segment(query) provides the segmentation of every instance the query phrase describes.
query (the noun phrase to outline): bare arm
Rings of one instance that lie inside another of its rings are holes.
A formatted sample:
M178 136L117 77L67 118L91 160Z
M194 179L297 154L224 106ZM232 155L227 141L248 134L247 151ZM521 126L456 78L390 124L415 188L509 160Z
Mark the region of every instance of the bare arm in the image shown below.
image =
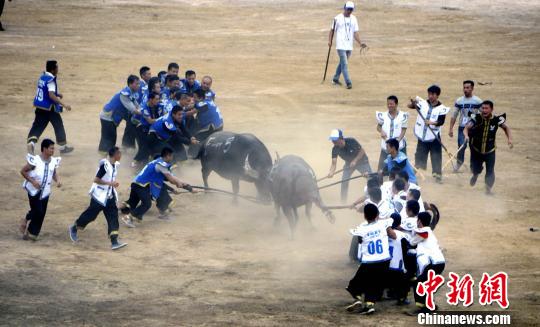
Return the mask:
M359 32L354 32L354 38L358 43L361 47L362 48L366 47L366 45L361 42Z
M406 129L408 128L403 127L405 128L402 128L400 135L398 139L398 141L401 141L404 137L406 133Z
M382 130L382 126L379 124L377 124L377 130L380 134L381 138L384 140L386 140L387 136L385 132Z
M61 180L60 182L60 178L56 170L55 170L53 175L53 179L56 183L57 187L61 187L62 185Z
M23 177L37 189L40 189L41 187L40 183L36 180L29 176L29 174L33 169L34 167L27 163L21 170L20 172Z
M356 166L359 160L366 155L364 150L365 149L361 148L358 153L356 157L350 162L350 166L351 168Z
M449 134L448 132L449 137L453 137L453 130L456 120L456 119L453 115L450 122L449 130Z
M397 240L397 236L395 232L391 227L387 227L387 235L391 238L395 240L396 238Z
M328 37L328 46L331 47L332 45L333 37L334 33L334 29L330 29Z
M336 170L337 160L337 158L332 158L332 161L330 169L328 174L328 178L334 177L333 176Z
M49 91L49 98L54 102L61 105L69 111L71 110L71 106L70 106L62 101L64 100L61 100L61 96L56 96L55 92Z
M506 135L508 142L508 144L511 150L513 148L512 135L510 127L504 123L504 124L501 125L501 127L504 131Z

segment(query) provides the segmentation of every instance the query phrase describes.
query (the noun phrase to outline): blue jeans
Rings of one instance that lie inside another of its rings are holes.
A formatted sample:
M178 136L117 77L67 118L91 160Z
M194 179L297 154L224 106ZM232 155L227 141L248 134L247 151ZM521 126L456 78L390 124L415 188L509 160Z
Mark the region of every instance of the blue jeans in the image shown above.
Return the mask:
M334 81L338 81L342 72L345 81L347 85L351 85L352 83L350 79L349 73L348 70L348 59L353 51L347 50L337 50L340 60L340 61L336 69L336 72L333 78Z
M458 166L461 166L464 162L465 151L467 147L467 145L465 145L457 154L457 162ZM458 148L462 146L464 142L464 127L459 127L458 132Z

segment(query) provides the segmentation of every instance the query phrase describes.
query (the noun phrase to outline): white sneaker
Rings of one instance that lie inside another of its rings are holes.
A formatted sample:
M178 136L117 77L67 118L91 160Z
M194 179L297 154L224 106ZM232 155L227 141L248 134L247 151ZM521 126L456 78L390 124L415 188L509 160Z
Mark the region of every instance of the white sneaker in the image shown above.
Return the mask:
M121 219L124 224L128 227L130 228L134 228L136 227L131 216L130 215L126 215L121 218Z

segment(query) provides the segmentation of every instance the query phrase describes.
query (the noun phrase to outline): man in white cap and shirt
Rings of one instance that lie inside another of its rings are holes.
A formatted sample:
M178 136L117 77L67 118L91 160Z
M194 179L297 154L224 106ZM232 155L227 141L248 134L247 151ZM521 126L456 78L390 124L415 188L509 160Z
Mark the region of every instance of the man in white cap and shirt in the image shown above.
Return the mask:
M372 172L367 155L358 141L352 137L345 138L341 129L333 129L329 138L335 146L332 149L332 162L328 176L330 179L335 174L338 156L342 158L345 162L343 169L341 189L341 198L342 202L346 202L348 193L349 179L354 171L356 170L363 174L370 173Z
M353 49L353 42L355 39L362 48L368 47L365 44L361 43L359 33L359 27L357 19L352 13L355 7L354 3L351 1L347 1L344 6L344 11L336 16L333 21L331 31L330 29L328 42L329 48L332 44L332 40L334 33L336 36L336 47L340 60L333 78L333 84L341 85L339 79L342 73L348 90L352 88L352 84L348 70L348 61Z

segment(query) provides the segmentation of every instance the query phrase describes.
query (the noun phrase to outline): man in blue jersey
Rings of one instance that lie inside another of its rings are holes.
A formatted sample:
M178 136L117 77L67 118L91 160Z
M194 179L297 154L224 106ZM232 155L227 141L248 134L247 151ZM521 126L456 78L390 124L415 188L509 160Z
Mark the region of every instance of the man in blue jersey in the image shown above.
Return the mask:
M173 201L167 191L177 192L173 189L163 182L167 181L179 188L183 188L193 193L192 187L188 184L180 180L172 174L170 170L173 157L173 149L166 147L161 152L161 156L147 164L134 179L131 185L130 197L120 208L124 216L121 220L129 227L135 227L134 222L142 222L144 214L150 209L152 200L156 200L156 205L160 214L159 219L168 219L169 204Z
M171 111L155 121L150 127L148 142L151 155L159 154L163 148L171 146L171 141L176 148L172 148L175 150L175 156L174 161L186 159L183 145L195 144L199 143L195 137L191 136L185 125L185 115L180 106L175 106Z
M206 91L199 89L193 93L194 103L194 108L196 111L198 129L195 136L201 143L203 141L214 132L223 130L223 119L219 107L211 100L206 99Z
M196 80L196 75L195 71L191 70L189 70L185 72L185 79L182 80L181 83L182 92L187 93L193 93L201 88L200 82Z
M161 71L159 75L160 77L160 81L163 87L166 83L165 79L167 76L172 75L178 76L179 70L179 66L176 62L172 62L168 64L167 70L164 74L160 74L162 73Z
M171 90L181 88L181 83L179 77L176 75L168 75L165 79L165 85L161 90L161 94L163 105L165 106L171 95Z
M140 108L138 103L139 77L134 75L130 75L127 80L127 86L113 96L109 102L104 107L100 114L101 130L101 137L98 149L100 152L105 153L111 148L116 145L117 135L117 128L121 121L128 119L128 113L133 114L140 115Z
M409 182L412 183L417 184L417 179L413 167L409 161L406 155L401 151L399 151L399 142L395 137L386 141L388 155L384 162L383 170L379 172L384 176L389 175L393 168L397 167L401 171L403 171L407 173L409 177Z
M70 112L71 106L63 102L63 95L59 92L57 82L57 76L59 70L57 60L50 60L46 62L46 70L41 76L38 81L36 95L33 102L35 109L35 118L27 138L27 145L28 153L34 154L34 148L40 137L50 122L53 126L57 142L62 154L71 152L74 148L67 145L66 135L61 115L60 114L64 108Z
M142 105L140 114L133 115L132 122L136 127L138 147L138 151L133 160L132 167L138 167L142 164L146 164L150 155L150 151L148 143L148 133L151 125L160 117L165 113L160 103L160 94L152 92L147 98L147 102Z
M148 93L149 81L152 78L151 73L151 69L147 66L142 66L139 71L140 76L140 80L139 97L139 102L142 106L145 100L145 95L147 96Z
M215 92L211 89L213 80L212 79L210 76L204 76L201 81L201 89L205 91L205 97L208 101L209 100L215 101Z

